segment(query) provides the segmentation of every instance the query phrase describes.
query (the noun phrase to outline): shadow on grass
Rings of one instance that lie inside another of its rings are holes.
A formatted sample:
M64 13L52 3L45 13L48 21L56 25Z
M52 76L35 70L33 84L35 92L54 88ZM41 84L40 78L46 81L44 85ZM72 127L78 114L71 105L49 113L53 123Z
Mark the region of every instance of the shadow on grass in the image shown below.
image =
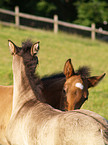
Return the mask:
M3 78L1 79L0 80L0 85L12 85L13 83L13 75L12 71L7 71L9 72L0 72L0 78Z

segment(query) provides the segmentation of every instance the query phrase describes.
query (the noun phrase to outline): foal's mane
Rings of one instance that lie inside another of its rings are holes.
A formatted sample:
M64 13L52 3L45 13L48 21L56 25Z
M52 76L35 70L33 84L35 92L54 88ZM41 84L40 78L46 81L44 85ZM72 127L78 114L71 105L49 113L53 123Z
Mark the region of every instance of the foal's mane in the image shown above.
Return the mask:
M33 60L33 56L31 57L30 51L31 53L31 48L33 44L31 40L27 40L23 42L22 43L22 47L21 52L23 59L24 64L26 69L25 68L26 74L27 76L31 87L34 93L38 100L42 101L43 103L44 101L42 93L42 90L43 86L40 79L38 75L34 73L36 72L33 70L37 67L38 63L38 57L34 59ZM26 55L24 57L23 55L26 51ZM30 55L27 55L28 54ZM32 65L34 66L31 66Z

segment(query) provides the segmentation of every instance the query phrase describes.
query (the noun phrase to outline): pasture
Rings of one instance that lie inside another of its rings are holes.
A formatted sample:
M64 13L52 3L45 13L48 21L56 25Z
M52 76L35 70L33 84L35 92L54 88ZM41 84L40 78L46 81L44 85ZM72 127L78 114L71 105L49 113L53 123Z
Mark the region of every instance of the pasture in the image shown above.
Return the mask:
M57 34L52 33L54 32L41 30L38 29L33 31L34 30L22 30L16 29L12 27L6 27L0 26L0 85L10 85L13 83L12 76L12 58L10 55L8 47L8 39L12 40L16 45L21 46L20 42L29 38L35 42L40 40L40 50L38 55L39 57L39 65L37 69L38 74L42 77L42 76L57 72L63 71L65 61L69 58L71 58L75 70L77 70L79 66L81 66L85 65L90 66L91 70L91 75L100 75L106 71L106 75L102 81L95 88L91 88L89 92L89 97L88 101L86 101L82 108L90 110L95 112L101 115L107 119L108 119L108 43L102 42L98 40L94 41L88 38L83 38L77 35L68 34L61 32Z

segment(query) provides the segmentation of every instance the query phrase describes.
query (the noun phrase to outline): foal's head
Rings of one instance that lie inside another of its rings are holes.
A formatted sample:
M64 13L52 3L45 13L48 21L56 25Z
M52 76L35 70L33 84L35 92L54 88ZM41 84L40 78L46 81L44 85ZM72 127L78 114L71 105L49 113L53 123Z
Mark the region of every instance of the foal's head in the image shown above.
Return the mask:
M71 62L71 59L68 59L65 64L64 69L64 73L66 77L66 81L64 85L63 92L64 95L63 96L61 99L61 103L60 108L65 110L69 110L80 109L80 108L82 105L88 98L89 93L88 90L90 87L94 87L95 85L99 83L99 82L105 75L105 73L100 76L97 76L89 77L90 75L90 69L87 67L86 67L78 68L80 69L76 72L75 72Z

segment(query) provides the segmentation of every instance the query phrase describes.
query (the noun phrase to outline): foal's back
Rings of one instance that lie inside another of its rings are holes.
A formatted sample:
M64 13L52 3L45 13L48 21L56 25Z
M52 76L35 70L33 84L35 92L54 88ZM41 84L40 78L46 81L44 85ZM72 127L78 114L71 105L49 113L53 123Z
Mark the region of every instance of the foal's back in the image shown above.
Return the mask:
M24 106L20 111L17 117L14 121L11 122L10 127L8 126L10 129L10 136L14 134L13 143L18 141L19 139L18 145L24 145L25 142L25 144L34 145L80 145L104 145L104 141L103 136L104 132L102 127L97 120L82 113L77 112L73 111L63 112L56 110L50 106L46 104L38 102L38 103L32 105L35 107L30 107L31 101L29 105L29 103ZM15 131L17 134L15 137ZM15 126L12 128L13 124ZM18 130L19 133L17 133Z

